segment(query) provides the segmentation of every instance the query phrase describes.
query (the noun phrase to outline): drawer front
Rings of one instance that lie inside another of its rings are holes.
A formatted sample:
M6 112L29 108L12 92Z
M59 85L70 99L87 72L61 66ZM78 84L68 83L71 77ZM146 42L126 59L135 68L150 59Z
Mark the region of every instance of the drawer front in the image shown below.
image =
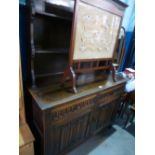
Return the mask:
M91 111L94 104L94 99L96 96L97 95L93 95L88 97L83 98L70 102L67 103L63 105L61 105L52 109L47 112L46 111L46 116L47 124L58 124L58 125L62 124L69 122L70 122L70 121L82 116L83 115L90 112Z
M102 93L98 93L96 98L95 101L98 105L99 106L104 106L102 105L110 103L118 99L119 98L121 98L121 96L124 91L124 86L125 85L121 86L108 90L107 91Z

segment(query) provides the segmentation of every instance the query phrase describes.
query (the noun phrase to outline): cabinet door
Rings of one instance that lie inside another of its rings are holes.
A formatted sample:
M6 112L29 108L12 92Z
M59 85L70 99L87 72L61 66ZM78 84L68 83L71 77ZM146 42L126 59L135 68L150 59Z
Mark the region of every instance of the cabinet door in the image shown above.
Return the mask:
M116 114L118 105L120 102L120 98L123 90L123 86L120 86L115 88L105 91L107 92L102 92L97 95L94 102L95 102L93 110L91 114L90 121L90 125L89 132L90 134L94 134L103 128L109 125L112 120L112 116L113 117L113 119Z
M82 116L67 123L64 122L64 123L56 125L57 124L50 126L47 130L47 134L48 132L46 139L47 137L47 148L45 145L46 149L46 155L55 155L63 152L67 149L73 146L77 143L79 143L85 139L87 134L87 127L90 113L89 113Z
M79 143L85 139L88 134L87 133L88 128L89 124L89 119L94 103L93 105L93 100L95 96L92 95L75 101L69 102L61 106L56 107L46 112L46 120L45 139L45 154L48 155L55 155L64 152L71 147L72 147L76 144Z
M61 152L63 152L70 147L74 146L74 144L78 143L85 139L87 131L88 120L89 118L89 114L87 114L81 117L71 121L66 124L52 126L48 129L50 130L49 133L49 146L48 151L49 149L51 153L52 152L53 155L57 154ZM49 154L51 154L50 152Z
M97 129L98 130L99 130L107 126L111 123L112 116L114 105L114 103L111 103L104 105L101 107L100 106L98 111L99 113L96 127Z
M105 104L101 106L98 106L100 105L95 106L94 110L91 115L89 131L90 136L91 134L95 134L105 127L109 125L111 121L113 111L114 105L114 103L107 103L109 104Z
M112 121L114 121L117 117L118 113L119 114L121 102L122 100L122 96L120 96L120 98L115 101L115 104L113 110L112 117Z

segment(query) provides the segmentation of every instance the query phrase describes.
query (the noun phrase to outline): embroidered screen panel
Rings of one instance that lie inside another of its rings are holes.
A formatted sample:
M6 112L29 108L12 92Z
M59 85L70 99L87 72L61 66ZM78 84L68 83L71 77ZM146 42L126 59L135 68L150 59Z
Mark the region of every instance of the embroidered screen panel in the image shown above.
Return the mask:
M106 11L87 4L83 3L79 1L78 7L77 22L75 34L75 40L74 49L73 60L90 59L112 58L114 50L118 32L121 20L121 17Z

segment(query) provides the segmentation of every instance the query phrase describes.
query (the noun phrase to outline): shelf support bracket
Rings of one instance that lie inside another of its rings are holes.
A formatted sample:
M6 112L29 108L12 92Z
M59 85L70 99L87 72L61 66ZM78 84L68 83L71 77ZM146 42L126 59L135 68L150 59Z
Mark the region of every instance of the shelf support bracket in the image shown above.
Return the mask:
M68 67L64 72L63 77L61 82L61 86L64 86L64 84L67 79L68 77L70 81L71 79L72 91L73 93L77 93L76 82L76 75L72 67L73 66Z

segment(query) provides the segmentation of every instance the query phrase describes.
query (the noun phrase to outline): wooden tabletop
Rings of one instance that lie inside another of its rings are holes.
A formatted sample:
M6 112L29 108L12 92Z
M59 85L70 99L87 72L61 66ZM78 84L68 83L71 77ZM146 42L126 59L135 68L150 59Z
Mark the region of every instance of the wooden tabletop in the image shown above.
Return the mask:
M102 80L88 84L84 85L85 86L78 87L78 93L74 94L75 93L70 92L66 89L61 89L63 88L59 86L55 87L50 85L45 87L39 88L29 88L29 91L33 98L41 109L43 110L59 105L63 103L69 102L79 98L99 92L117 85L122 84L126 82L126 79L123 78L119 76L117 76L117 81L115 82L113 82L111 74L107 77L107 79L106 80Z

